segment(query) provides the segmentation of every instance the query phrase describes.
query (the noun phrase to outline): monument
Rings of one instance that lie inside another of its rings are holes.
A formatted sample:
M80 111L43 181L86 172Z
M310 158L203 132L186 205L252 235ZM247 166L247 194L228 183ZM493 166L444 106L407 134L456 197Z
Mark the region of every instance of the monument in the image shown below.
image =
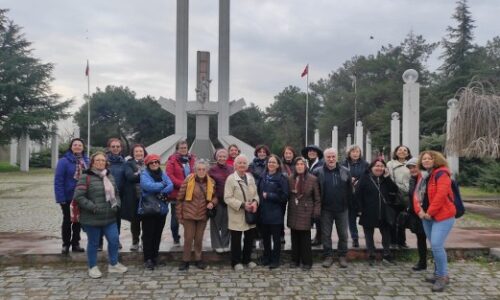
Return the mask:
M178 141L187 137L187 113L196 115L196 135L190 151L202 158L212 159L214 148L208 134L210 115L217 114L218 120L218 140L226 148L231 144L237 144L242 153L246 154L249 158L253 157L254 148L233 136L229 135L229 117L242 109L245 105L245 100L229 101L230 47L230 0L219 0L219 52L218 75L218 102L210 101L210 56L208 52L198 52L196 101L188 101L188 72L189 0L177 0L176 31L176 85L175 100L160 97L158 101L162 108L175 115L175 133L147 147L147 152L159 154L163 163L175 150L175 145Z
M420 118L419 115L419 107L420 103L419 98L419 92L420 86L417 82L418 78L418 72L413 69L408 69L403 74L403 79L405 83L403 87L403 98L402 121L402 144L408 147L413 155L420 152L419 145L420 136L419 125Z

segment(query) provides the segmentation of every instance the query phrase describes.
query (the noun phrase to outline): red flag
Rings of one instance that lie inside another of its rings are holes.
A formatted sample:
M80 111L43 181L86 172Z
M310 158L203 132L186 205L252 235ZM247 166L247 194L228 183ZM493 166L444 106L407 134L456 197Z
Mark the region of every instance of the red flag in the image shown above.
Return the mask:
M308 63L305 68L301 74L301 77L303 77L307 75L308 75Z
M87 76L88 78L89 74L89 63L87 60L87 65L85 71L85 76Z

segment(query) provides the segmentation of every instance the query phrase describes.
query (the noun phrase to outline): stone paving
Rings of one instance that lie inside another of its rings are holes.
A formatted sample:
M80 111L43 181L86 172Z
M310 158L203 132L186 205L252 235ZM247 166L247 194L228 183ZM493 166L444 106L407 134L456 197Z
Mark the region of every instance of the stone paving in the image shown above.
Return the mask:
M451 282L448 289L443 293L436 294L430 291L431 285L422 281L424 273L411 271L410 263L402 263L392 266L378 265L371 267L361 261L349 265L349 269L340 269L336 266L326 270L316 263L309 272L283 267L275 270L259 267L253 270L233 271L228 266L214 265L203 271L191 269L187 272L180 272L173 263L154 271L146 271L140 266L130 264L128 273L121 275L104 273L101 279L89 279L84 265L55 265L32 268L26 267L7 267L0 270L0 299L171 299L178 298L215 299L397 299L500 299L500 263L455 262L450 265ZM107 269L101 265L101 270Z

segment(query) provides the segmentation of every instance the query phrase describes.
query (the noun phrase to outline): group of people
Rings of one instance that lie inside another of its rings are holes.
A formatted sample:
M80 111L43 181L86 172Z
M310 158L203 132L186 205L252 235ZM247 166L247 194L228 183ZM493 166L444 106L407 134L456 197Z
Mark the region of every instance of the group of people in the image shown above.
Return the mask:
M132 244L130 251L143 251L144 267L151 270L166 264L159 260L159 249L167 214L170 209L172 236L175 244L180 244L179 223L184 227L183 255L179 270L187 270L192 265L200 269L207 268L202 258L202 245L204 232L209 221L212 247L217 253L231 252L231 265L236 271L261 265L272 269L280 267L280 256L285 234L285 213L290 234L292 250L290 268L312 269L312 246L322 244L323 254L322 267L329 268L333 263L332 233L334 225L338 236L337 256L340 268L347 268L348 236L350 231L353 248L359 248L358 217L364 233L369 264L376 262L374 236L375 227L381 232L383 249L382 262L389 264L395 263L390 247L407 248L404 224L400 220L410 220L417 225L410 227L417 237L419 262L412 268L416 271L427 269L427 238L430 242L435 263L434 273L425 280L433 283L432 291L443 291L449 281L444 244L455 220L455 209L452 196L450 173L443 155L434 151L423 151L418 158L413 158L408 147L401 145L397 147L391 160L387 163L380 157L369 163L363 159L360 147L354 145L348 149L345 160L339 163L336 149L330 148L323 151L316 145L308 145L299 154L290 146L285 146L280 156L273 154L266 145L256 146L253 160L240 153L237 145L217 150L212 164L189 153L187 141L181 140L176 145L176 152L169 157L162 171L160 156L148 153L142 144L132 146L129 160L124 157L120 139L109 139L107 152L96 152L88 159L83 141L77 138L71 141L68 150L58 163L54 182L56 198L63 211L62 237L63 243L62 254L85 251L80 245L80 223L88 238L87 250L89 277L98 278L103 276L97 265L97 252L102 249L103 236L108 241L109 272L125 273L128 269L118 262L120 223L121 218L131 223ZM141 215L141 202L152 195L164 202L160 213ZM264 246L262 256L256 261L251 261L256 239ZM75 206L80 209L79 220L72 220L71 211ZM311 239L313 225L317 235Z

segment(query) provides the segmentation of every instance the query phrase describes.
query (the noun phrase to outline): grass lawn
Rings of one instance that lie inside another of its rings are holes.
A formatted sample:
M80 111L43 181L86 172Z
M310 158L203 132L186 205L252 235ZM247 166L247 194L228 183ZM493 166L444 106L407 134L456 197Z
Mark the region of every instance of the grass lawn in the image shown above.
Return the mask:
M476 197L483 198L500 198L500 194L496 193L488 192L482 190L477 187L465 187L461 186L460 189L461 196L465 198L472 198Z
M487 228L500 228L500 220L490 218L479 214L469 212L465 212L467 213L462 217L463 218L457 219L457 223L458 227L466 227Z
M0 172L10 172L19 171L19 167L10 165L10 163L8 162L0 162Z

